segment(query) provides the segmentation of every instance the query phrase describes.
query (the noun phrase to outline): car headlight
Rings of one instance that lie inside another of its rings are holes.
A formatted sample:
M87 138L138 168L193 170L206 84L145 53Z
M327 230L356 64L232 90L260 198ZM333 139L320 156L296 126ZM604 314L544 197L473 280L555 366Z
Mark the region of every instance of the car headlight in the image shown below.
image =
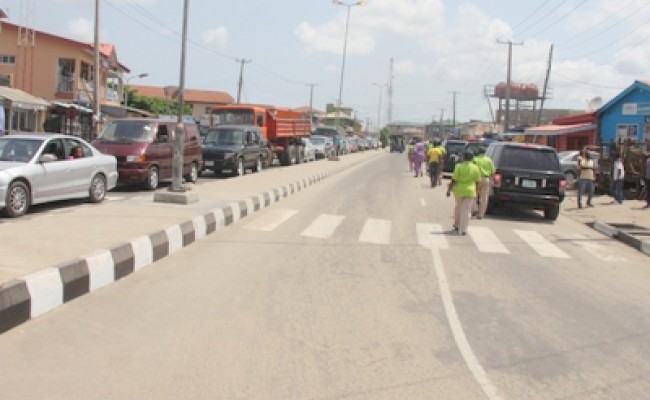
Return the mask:
M125 159L126 162L132 163L139 162L143 162L144 160L144 156L142 155L127 155Z

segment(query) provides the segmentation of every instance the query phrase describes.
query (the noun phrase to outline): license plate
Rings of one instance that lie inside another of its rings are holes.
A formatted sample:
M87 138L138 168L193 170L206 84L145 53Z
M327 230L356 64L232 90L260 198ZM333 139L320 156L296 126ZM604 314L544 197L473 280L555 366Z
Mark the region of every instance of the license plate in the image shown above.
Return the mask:
M521 186L525 188L536 188L537 186L536 180L522 179Z
M214 166L214 161L204 161L204 165L207 166Z

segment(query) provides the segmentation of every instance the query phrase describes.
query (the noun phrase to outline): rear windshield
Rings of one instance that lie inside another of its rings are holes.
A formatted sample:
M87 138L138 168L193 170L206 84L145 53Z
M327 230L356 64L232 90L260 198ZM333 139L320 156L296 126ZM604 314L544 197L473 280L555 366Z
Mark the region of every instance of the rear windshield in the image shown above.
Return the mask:
M512 168L532 169L550 171L556 171L560 169L556 152L549 149L536 149L520 147L511 147L507 146L503 148L503 153L500 158L501 160L499 167Z
M449 143L449 141L445 146L449 154L450 153L461 153L464 149L466 144L462 142L453 142Z

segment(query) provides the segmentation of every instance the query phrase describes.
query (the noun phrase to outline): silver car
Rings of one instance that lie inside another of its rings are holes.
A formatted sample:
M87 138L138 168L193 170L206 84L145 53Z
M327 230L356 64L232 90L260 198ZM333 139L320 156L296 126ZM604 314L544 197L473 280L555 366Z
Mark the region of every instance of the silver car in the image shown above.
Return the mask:
M315 149L315 155L316 159L329 157L333 149L332 139L329 137L318 135L311 135L310 140L313 145L314 145Z
M88 198L91 203L101 202L105 197L107 191L115 188L118 176L115 156L103 154L82 139L72 136L57 134L39 134L19 134L0 137L0 208L6 216L15 217L24 215L32 205L54 201L77 198Z
M573 188L577 181L579 175L578 168L578 159L580 155L580 151L576 150L570 150L558 153L558 156L562 170L565 175L568 187ZM598 167L599 153L593 151L589 151L591 158L594 162L595 170L598 171Z

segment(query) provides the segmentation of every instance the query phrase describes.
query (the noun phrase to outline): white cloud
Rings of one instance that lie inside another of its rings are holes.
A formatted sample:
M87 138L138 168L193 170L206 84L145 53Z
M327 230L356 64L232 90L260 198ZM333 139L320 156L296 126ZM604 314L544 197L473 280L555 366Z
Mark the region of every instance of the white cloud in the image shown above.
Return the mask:
M82 18L79 18L72 20L67 23L67 36L80 41L87 42L94 40L94 22L88 19Z
M228 30L224 27L217 27L204 32L203 32L202 36L203 40L207 45L212 46L218 48L223 48L226 46L228 39Z

